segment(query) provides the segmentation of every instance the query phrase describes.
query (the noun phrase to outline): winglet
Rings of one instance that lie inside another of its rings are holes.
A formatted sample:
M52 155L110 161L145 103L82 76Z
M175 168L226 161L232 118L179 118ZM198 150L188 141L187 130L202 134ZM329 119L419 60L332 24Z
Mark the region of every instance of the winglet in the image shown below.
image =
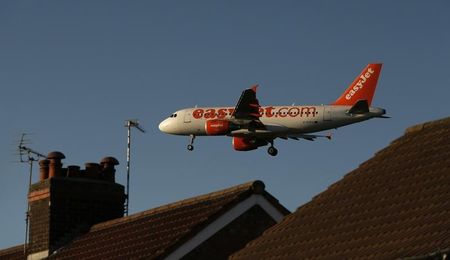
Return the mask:
M253 86L252 85L251 90L252 90L256 93L257 92L257 88L260 86L257 84Z
M355 104L359 100L367 100L368 105L370 106L373 98L377 83L381 71L382 63L378 63L376 64L368 64L366 67L359 75L350 85L345 91L332 105L342 105L351 106Z

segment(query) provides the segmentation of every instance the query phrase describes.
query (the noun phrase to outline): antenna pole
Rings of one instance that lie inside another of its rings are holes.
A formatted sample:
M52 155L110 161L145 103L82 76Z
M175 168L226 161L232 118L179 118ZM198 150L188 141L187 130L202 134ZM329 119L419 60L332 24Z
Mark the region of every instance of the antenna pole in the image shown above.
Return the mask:
M125 216L128 216L129 210L130 193L129 189L130 177L130 171L131 151L131 128L134 127L136 128L143 133L145 133L145 130L139 126L139 122L136 120L126 120L126 124L125 127L127 127L127 162L126 169L127 173L126 188L126 200L124 210Z
M27 203L26 220L25 218L26 224L25 236L24 249L24 254L27 255L27 252L29 228L30 209L30 204L28 201L28 196L27 199ZM33 163L36 160L29 154L29 158L28 162L30 167L29 168L29 180L28 191L30 188L32 183L32 179Z
M125 216L128 216L129 200L129 184L130 170L131 150L131 121L127 121L127 162L126 169L127 173L126 184L126 195L125 212Z
M29 175L28 190L29 192L32 182L33 163L37 160L34 156L38 157L46 158L46 156L28 147L24 146L25 140L24 141L26 133L23 133L18 147L20 159L20 162L27 162L29 165ZM28 195L27 197L27 203L26 220L25 218L26 225L25 234L24 249L24 254L26 257L29 244L28 246L29 227L30 209L30 205L28 199ZM22 159L26 152L27 156L26 160Z

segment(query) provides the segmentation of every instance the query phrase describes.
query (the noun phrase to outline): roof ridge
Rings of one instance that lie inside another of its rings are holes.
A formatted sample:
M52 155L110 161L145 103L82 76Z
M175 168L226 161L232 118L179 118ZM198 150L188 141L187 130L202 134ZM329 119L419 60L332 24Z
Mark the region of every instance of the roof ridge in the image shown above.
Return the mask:
M299 206L296 210L308 205L311 202L316 199L322 198L323 196L322 194L329 190L333 189L341 185L341 181L350 177L352 177L362 168L373 162L371 161L376 158L383 155L386 151L390 151L394 146L400 145L402 140L411 133L415 133L421 131L426 128L435 127L444 124L450 124L450 116L445 118L425 122L411 126L406 128L404 134L398 137L393 140L386 146L377 151L369 158L361 163L355 168L346 173L337 181L331 184L323 191L316 195L312 197L312 199L304 204Z
M206 199L211 199L235 192L249 190L256 194L262 194L265 189L265 185L261 180L256 180L237 185L232 187L209 193L196 196L190 198L167 204L163 205L147 210L130 215L96 224L91 227L90 231L95 231L103 229L113 225L119 224L133 219L136 220L149 215L166 211L177 207L182 205L185 206L193 204Z
M18 249L22 249L24 248L24 244L19 244L21 245L12 246L4 249L0 249L0 256L3 255L5 255L9 253L17 251Z
M450 123L450 117L446 117L446 118L439 119L418 124L406 128L405 133L406 134L417 132L429 127L433 127L441 124Z
M404 130L404 134L394 139L386 146L379 150L374 153L372 157L363 162L357 167L343 176L349 175L355 170L366 164L371 160L377 156L382 155L385 151L389 151L394 145L399 145L399 143L406 137L410 135L408 134L420 132L426 128L435 127L444 124L450 124L450 116L445 118L425 122L408 127Z
M420 132L426 128L427 129L431 127L436 127L443 124L450 124L450 117L425 122L408 127L404 130L404 134L396 138L389 143L389 145L374 153L374 157L381 154L387 150L393 145L398 145L398 143L402 141L405 137L407 137L411 134ZM362 163L361 164L361 165L367 162L368 160Z

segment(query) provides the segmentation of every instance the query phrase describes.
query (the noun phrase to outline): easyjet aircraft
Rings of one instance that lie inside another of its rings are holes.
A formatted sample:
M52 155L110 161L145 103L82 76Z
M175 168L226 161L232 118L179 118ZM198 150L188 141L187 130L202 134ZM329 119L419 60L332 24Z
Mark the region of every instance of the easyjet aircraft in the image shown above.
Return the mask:
M232 144L234 149L240 151L250 151L269 144L268 153L274 157L278 152L273 143L276 138L297 140L304 139L312 141L319 137L325 137L331 139L331 135L318 135L313 133L343 126L367 120L373 118L385 118L385 109L373 107L371 105L381 69L382 64L369 64L337 100L329 105L285 106L260 106L256 97L257 85L243 91L240 98L235 107L197 107L178 110L159 124L159 129L164 133L190 136L190 142L187 149L193 151L193 143L196 136L217 136L224 135L232 137Z

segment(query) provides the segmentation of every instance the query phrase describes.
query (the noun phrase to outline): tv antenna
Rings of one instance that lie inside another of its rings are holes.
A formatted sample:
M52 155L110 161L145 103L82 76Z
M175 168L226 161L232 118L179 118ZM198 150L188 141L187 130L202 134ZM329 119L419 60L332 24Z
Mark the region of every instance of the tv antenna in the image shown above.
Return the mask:
M28 189L29 191L32 183L32 178L33 164L34 162L39 160L39 158L46 158L46 156L30 148L25 146L27 140L25 139L26 133L22 133L20 141L18 147L20 159L21 164L22 163L28 163L29 165L29 178ZM27 255L28 240L29 230L30 206L30 205L27 197L27 203L26 220L25 218L26 226L25 234L24 249L24 255Z
M140 132L145 133L145 131L140 125L138 120L136 119L129 119L131 120L126 120L126 124L125 127L127 127L127 162L126 169L127 173L126 188L126 200L124 210L125 216L128 216L129 210L129 202L130 198L129 194L130 194L129 188L130 176L130 171L131 151L131 128L133 127L139 130Z

